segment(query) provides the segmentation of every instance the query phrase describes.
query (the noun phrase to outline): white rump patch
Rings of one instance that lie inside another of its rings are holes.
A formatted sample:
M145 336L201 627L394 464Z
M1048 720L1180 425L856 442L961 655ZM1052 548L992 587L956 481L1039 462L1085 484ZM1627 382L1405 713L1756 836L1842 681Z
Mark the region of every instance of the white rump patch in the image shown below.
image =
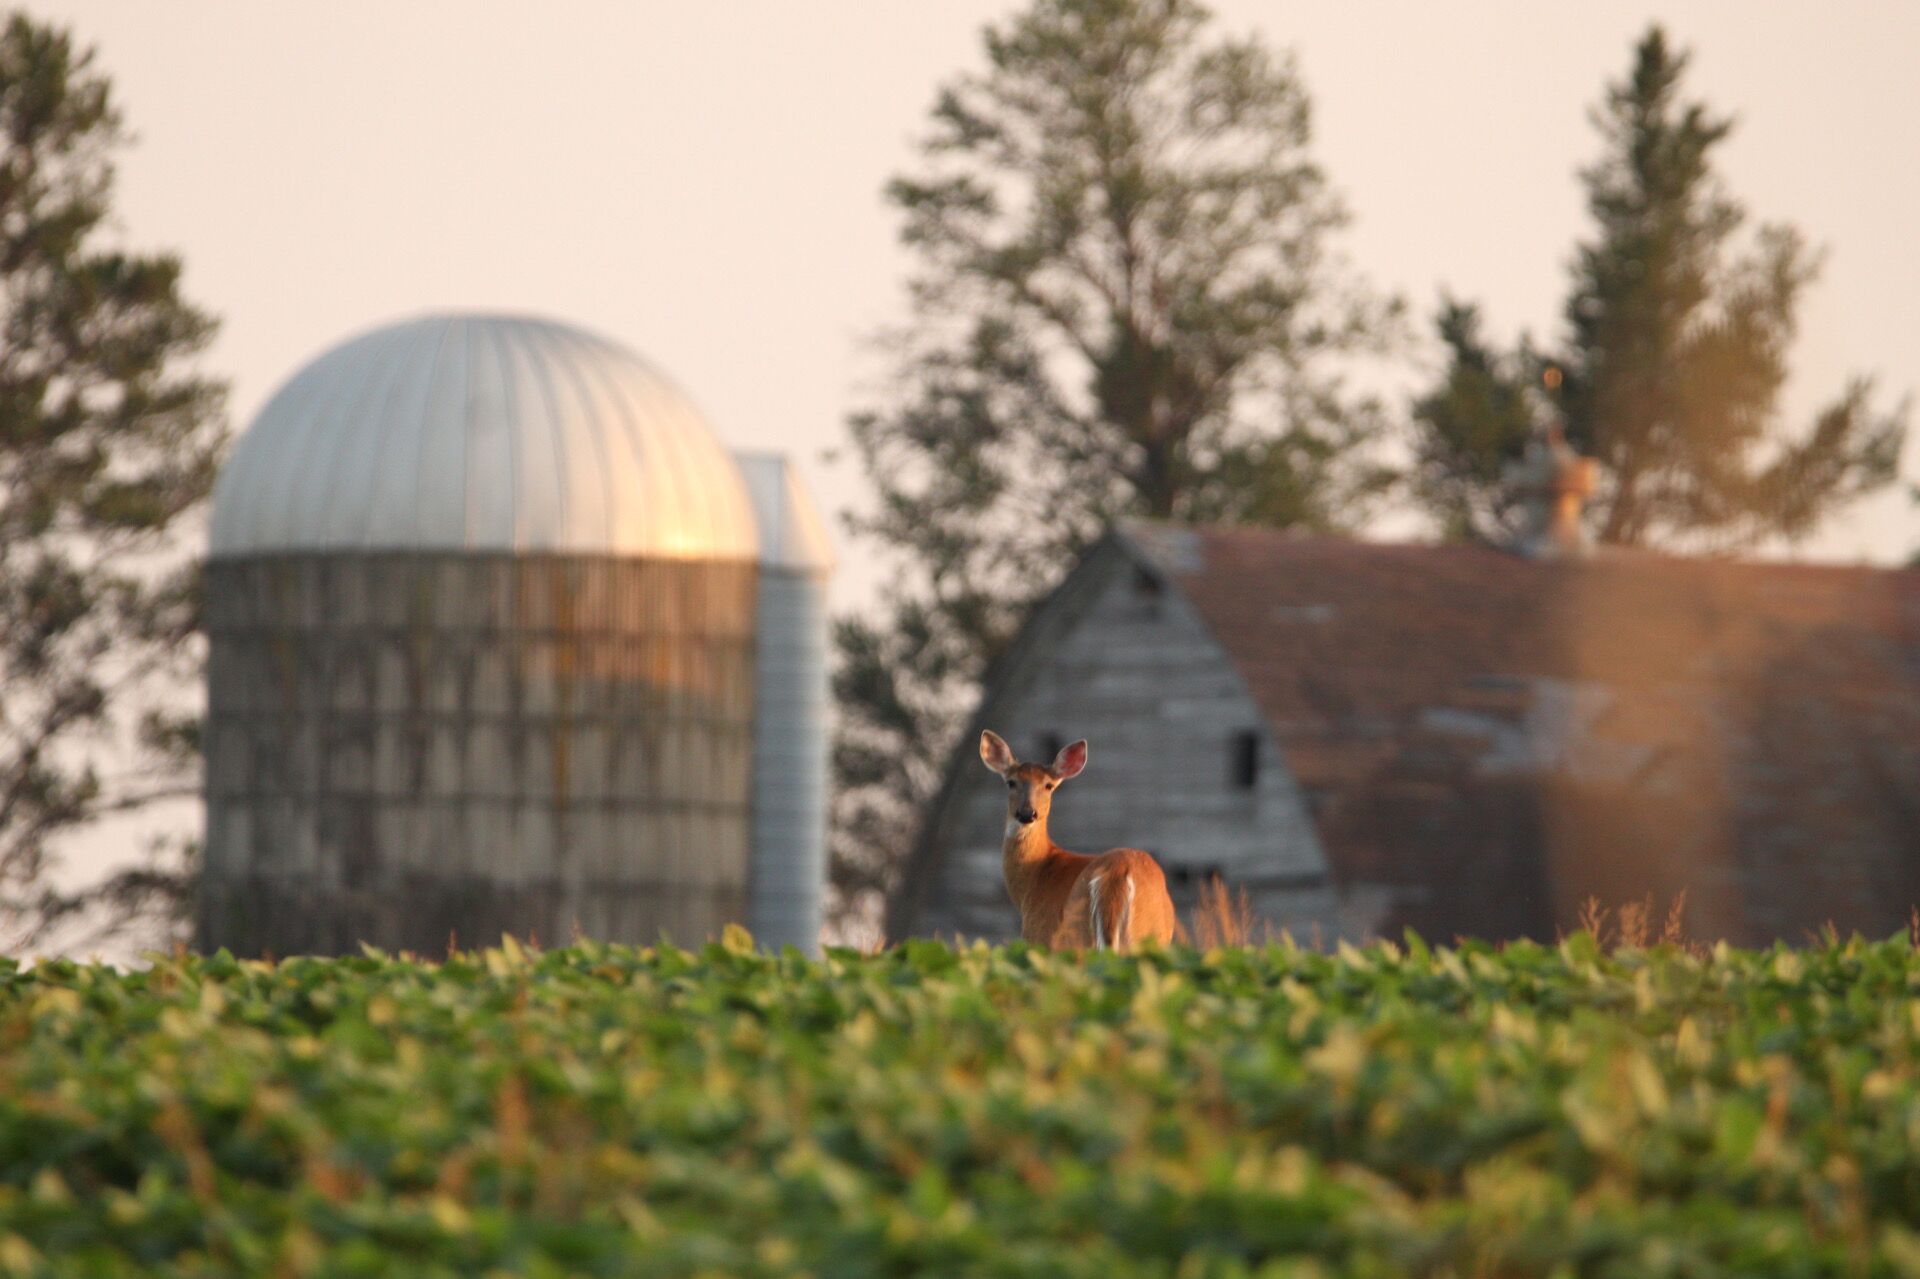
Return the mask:
M1125 900L1123 904L1116 939L1116 948L1130 945L1130 920L1136 884L1130 875L1127 880Z
M1098 875L1089 877L1090 918L1093 941L1096 949L1107 949L1107 944L1102 932L1099 904L1100 879Z

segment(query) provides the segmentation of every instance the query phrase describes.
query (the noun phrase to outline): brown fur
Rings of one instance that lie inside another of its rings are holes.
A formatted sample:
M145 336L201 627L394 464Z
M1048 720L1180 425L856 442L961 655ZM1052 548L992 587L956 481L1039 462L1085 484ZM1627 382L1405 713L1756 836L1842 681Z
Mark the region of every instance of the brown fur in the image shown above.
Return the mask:
M1076 854L1053 843L1046 831L1053 791L1085 766L1086 742L1075 742L1062 750L1051 766L1018 762L1000 737L987 731L981 738L982 760L1008 782L1008 818L1003 845L1003 871L1010 896L1020 911L1024 940L1066 949L1095 946L1093 931L1094 894L1097 890L1102 938L1117 949L1128 949L1143 941L1170 943L1177 925L1162 869L1149 853L1125 847L1096 855ZM1017 820L1022 813L1032 814L1028 823Z

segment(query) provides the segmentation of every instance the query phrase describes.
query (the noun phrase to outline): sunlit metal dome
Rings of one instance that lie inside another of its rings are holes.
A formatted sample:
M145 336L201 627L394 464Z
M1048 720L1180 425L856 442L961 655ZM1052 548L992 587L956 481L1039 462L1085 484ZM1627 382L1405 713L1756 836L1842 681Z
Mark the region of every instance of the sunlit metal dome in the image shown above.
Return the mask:
M687 559L756 559L761 549L755 514L738 468L686 397L642 358L603 337L547 320L502 315L436 314L392 324L345 341L304 366L270 399L235 447L214 491L210 552L215 559L281 551L418 549L596 553Z

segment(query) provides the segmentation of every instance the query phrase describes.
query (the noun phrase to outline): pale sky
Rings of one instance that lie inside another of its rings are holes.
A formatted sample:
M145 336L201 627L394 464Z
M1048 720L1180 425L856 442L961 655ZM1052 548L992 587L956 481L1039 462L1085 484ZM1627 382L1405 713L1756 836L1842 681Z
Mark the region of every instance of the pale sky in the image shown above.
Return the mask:
M281 379L328 345L359 328L430 308L479 307L548 313L609 334L648 356L688 390L729 446L787 450L800 460L830 513L859 498L858 475L822 463L861 387L883 372L861 338L902 313L903 254L881 187L905 166L940 81L979 60L978 28L1015 6L978 0L731 0L727 3L100 3L31 4L96 45L139 141L121 163L119 218L131 244L180 251L189 295L225 321L209 364L232 379L234 424L243 425ZM1221 0L1222 22L1295 51L1316 107L1316 154L1356 215L1344 250L1376 284L1403 294L1424 323L1442 286L1482 301L1497 334L1555 332L1573 242L1587 229L1575 171L1597 153L1587 112L1653 17L1696 53L1689 89L1741 123L1719 155L1729 188L1760 218L1789 220L1830 251L1825 274L1805 305L1788 403L1803 415L1857 371L1877 374L1889 398L1920 387L1919 5L1891 1L1777 4L1267 3ZM1891 494L1834 523L1805 554L1889 563L1920 547L1920 512ZM875 579L857 556L838 587L843 604L862 597Z
M609 333L651 358L690 391L729 445L790 450L803 462L830 511L859 499L858 476L822 464L861 388L883 371L861 338L901 313L904 257L881 186L905 165L939 82L979 60L978 28L1015 6L974 0L689 4L127 4L35 4L98 45L139 143L123 162L119 209L132 242L181 251L189 293L225 319L211 365L231 377L237 426L301 363L350 331L422 309L465 306L540 311ZM1264 3L1224 0L1222 22L1296 51L1317 110L1317 154L1356 215L1344 247L1370 279L1405 296L1424 322L1442 285L1482 301L1497 333L1553 331L1583 210L1574 171L1597 152L1587 111L1651 17L1696 51L1691 88L1741 123L1721 154L1728 185L1759 217L1791 220L1831 254L1805 309L1788 401L1804 413L1864 370L1895 395L1920 386L1920 164L1913 163L1920 120L1920 4ZM1891 494L1836 523L1803 554L1891 561L1920 546L1920 513ZM856 561L839 594L850 603L872 583Z

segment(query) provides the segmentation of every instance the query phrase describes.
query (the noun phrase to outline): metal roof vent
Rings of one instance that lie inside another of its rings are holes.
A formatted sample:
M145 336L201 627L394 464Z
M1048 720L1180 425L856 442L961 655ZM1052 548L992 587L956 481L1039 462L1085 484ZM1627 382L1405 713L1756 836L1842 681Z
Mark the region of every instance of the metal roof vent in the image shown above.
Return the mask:
M1529 443L1521 460L1508 468L1507 481L1521 497L1521 517L1514 544L1516 551L1533 558L1556 558L1586 554L1593 544L1582 517L1585 505L1597 487L1597 465L1593 459L1580 456L1566 441L1562 427L1557 421Z

